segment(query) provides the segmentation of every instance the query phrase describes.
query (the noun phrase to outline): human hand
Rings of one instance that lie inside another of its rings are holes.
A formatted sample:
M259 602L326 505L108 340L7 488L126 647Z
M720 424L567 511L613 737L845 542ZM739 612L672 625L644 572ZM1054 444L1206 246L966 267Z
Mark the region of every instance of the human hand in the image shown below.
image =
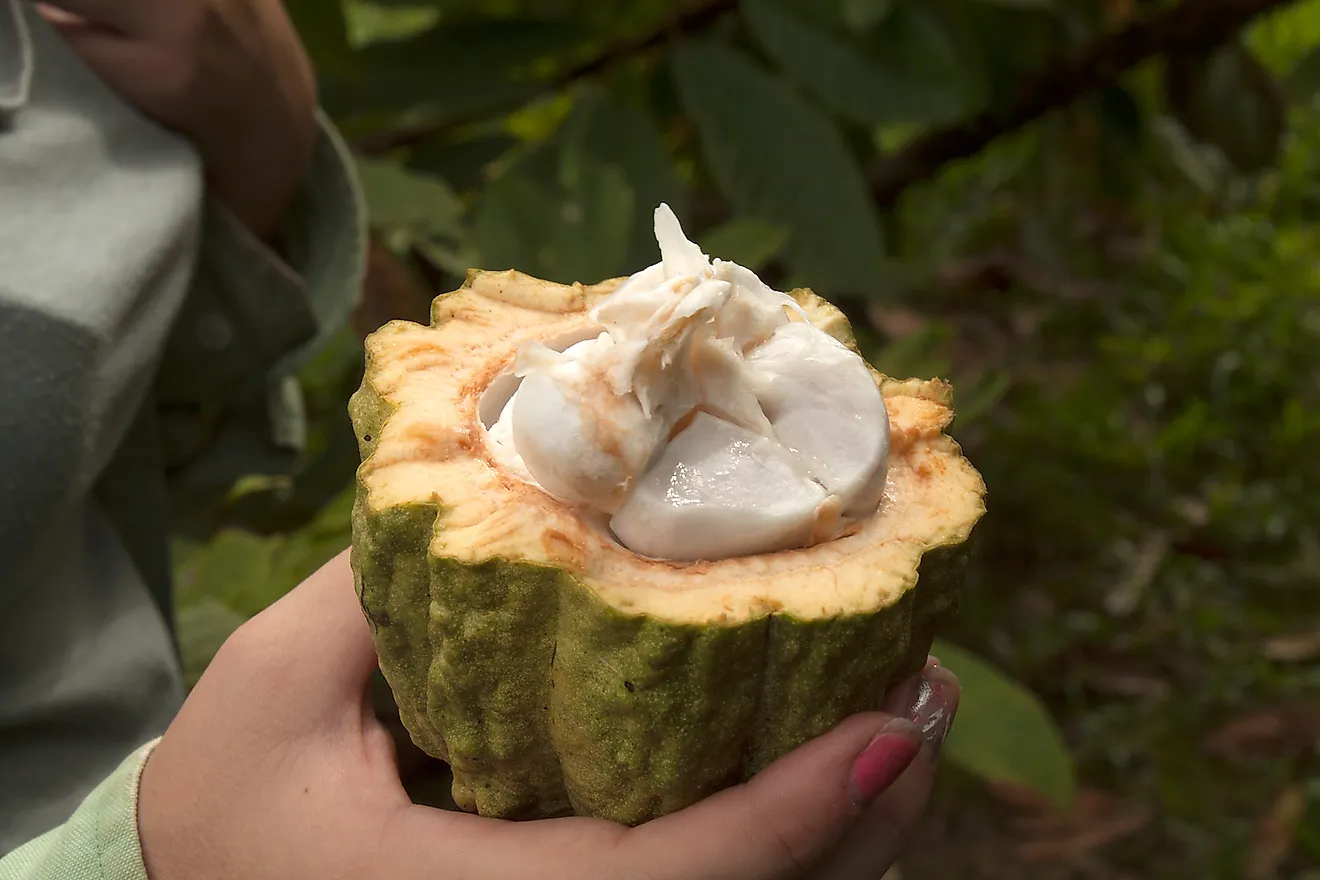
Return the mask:
M212 192L258 237L267 238L277 229L310 162L315 139L316 86L312 66L280 0L50 0L37 7L109 86L146 116L192 140L203 160Z
M366 621L358 605L345 552L227 640L143 768L138 821L150 880L274 880L294 877L439 878L446 880L587 880L644 877L654 880L755 880L796 877L880 878L914 832L932 784L938 741L947 730L959 696L956 678L934 666L890 694L896 700L915 701L922 728L880 712L857 715L777 762L750 781L673 814L631 829L587 817L515 823L413 805L400 785L390 736L374 717L366 687L377 662Z

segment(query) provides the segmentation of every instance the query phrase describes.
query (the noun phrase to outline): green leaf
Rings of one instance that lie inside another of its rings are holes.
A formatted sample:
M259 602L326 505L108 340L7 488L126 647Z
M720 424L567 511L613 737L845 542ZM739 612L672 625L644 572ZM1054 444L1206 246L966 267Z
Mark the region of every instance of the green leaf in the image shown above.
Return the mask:
M1228 173L1227 164L1220 155L1207 155L1213 151L1193 139L1177 121L1170 117L1160 117L1153 120L1151 128L1154 142L1160 151L1157 155L1165 161L1169 167L1187 183L1204 195L1209 195L1217 191L1222 184L1224 175Z
M953 336L953 326L946 321L930 320L916 331L896 339L868 348L868 359L876 369L889 376L898 377L948 375L952 368L944 352ZM962 404L960 400L958 409L961 417Z
M733 220L708 232L700 241L702 250L710 256L738 263L757 272L779 254L790 235L786 228L756 220Z
M1229 44L1206 54L1179 55L1168 58L1165 70L1165 85L1172 114L1200 141L1217 146L1236 169L1250 174L1273 166L1281 150L1288 116L1282 89L1269 71L1241 44Z
M196 602L179 608L177 616L177 633L185 686L190 689L194 686L219 649L232 633L245 622L245 617L215 599L204 598Z
M461 235L462 202L444 180L429 174L405 168L393 161L357 159L357 168L372 224L381 227L403 228L420 237L441 236L455 237Z
M342 3L323 0L286 0L284 6L313 62L318 74L322 75L328 71L339 73L352 66L353 50L349 40L348 28Z
M553 281L593 283L625 272L635 199L633 191L620 171L580 156L560 163L555 177L536 176L530 162L514 168L485 188L476 210L472 234L480 266L490 269L512 268Z
M228 528L220 532L206 545L192 553L178 574L176 589L180 608L208 599L216 601L243 615L258 613L283 593L270 588L274 564L275 540Z
M223 529L206 545L193 546L177 542L175 547L176 573L175 597L180 610L215 602L242 618L255 615L283 596L335 555L350 545L351 533L349 514L355 498L355 487L351 484L342 488L299 528L281 534L261 536L235 528Z
M359 64L360 58L350 42L347 23L342 3L323 0L286 0L285 7L310 57L316 73L319 99L326 112L337 118L340 113L351 106L361 74Z
M1051 9L959 0L921 3L921 11L939 22L940 27L953 47L960 68L964 73L974 108L980 109L995 103L1010 103L1016 99L1024 79L1035 75L1043 68L1053 63L1064 46L1060 44L1058 18Z
M560 133L561 157L580 156L582 160L601 169L615 169L633 191L633 207L629 224L630 232L623 266L630 272L658 261L659 255L653 232L653 210L664 201L682 218L687 213L688 195L655 121L641 106L602 88L591 86L582 91L572 113Z
M387 5L361 0L342 0L348 38L353 46L362 47L385 40L393 40L412 36L433 27L439 19L440 11L435 4L413 3ZM315 2L319 5L327 5L324 0L296 0L304 3Z
M791 232L784 252L793 270L811 279L814 288L863 291L880 284L884 264L881 232L865 180L839 132L825 116L739 52L714 44L691 42L674 51L673 66L682 101L697 127L702 148L714 178L742 216L782 226Z
M350 483L328 502L306 526L281 538L274 560L271 582L274 591L281 595L299 584L332 558L351 544L350 514L356 497L356 486Z
M1244 31L1248 43L1276 74L1285 75L1320 43L1320 6L1311 2L1280 5L1253 21Z
M422 144L412 149L408 161L409 168L438 175L445 180L459 193L476 189L483 185L487 169L517 146L518 140L505 132L499 131L465 139Z
M1071 803L1076 789L1075 766L1060 732L1039 699L987 661L944 641L938 640L930 651L961 680L962 692L957 717L945 747L947 758L974 775L986 780L1015 783L1031 788L1066 809Z
M803 14L781 0L743 0L742 6L748 25L765 50L796 80L814 92L833 111L864 124L948 122L966 113L970 102L957 51L938 21L916 7L901 6L860 43L841 33L833 33L811 22L819 16Z
M896 0L843 0L842 13L845 22L853 31L862 32L868 30L884 20L892 11Z
M358 97L361 108L375 114L403 112L443 119L511 108L538 94L543 87L529 72L544 59L561 57L577 48L585 36L582 28L567 21L478 19L447 22L410 37L376 42L361 51L363 77Z
M1013 381L1007 372L994 372L971 383L968 391L959 395L956 417L959 429L964 429L991 412L1007 393Z
M475 247L460 247L432 242L423 241L414 243L414 248L433 266L457 278L463 278L470 267L481 264L483 260L475 253Z
M1305 54L1293 67L1288 77L1287 84L1287 91L1292 100L1300 102L1312 100L1320 90L1320 45Z
M481 194L475 211L474 236L477 263L488 268L513 268L556 281L590 283L635 271L659 259L652 232L654 207L664 200L682 212L687 195L656 124L642 106L594 85L578 90L576 103L553 138L529 146ZM454 254L430 253L442 265L450 265Z

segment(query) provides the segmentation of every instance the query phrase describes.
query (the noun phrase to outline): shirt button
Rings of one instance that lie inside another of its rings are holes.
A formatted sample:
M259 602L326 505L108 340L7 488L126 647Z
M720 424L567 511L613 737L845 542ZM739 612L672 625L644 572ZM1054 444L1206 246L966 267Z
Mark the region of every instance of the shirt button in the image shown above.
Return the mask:
M195 327L195 332L198 342L203 349L213 352L222 351L232 343L234 334L231 323L222 315L216 312L209 312L202 315L197 321Z

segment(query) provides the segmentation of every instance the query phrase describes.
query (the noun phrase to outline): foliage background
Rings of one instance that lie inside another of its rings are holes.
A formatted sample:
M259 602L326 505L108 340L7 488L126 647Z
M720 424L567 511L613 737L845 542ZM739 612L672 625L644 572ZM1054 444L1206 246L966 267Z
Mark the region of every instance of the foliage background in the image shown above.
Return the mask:
M665 199L710 252L751 265L778 286L809 285L847 308L871 361L890 375L948 376L958 389L957 437L986 477L990 502L959 622L939 650L968 692L930 819L902 867L907 878L1320 878L1320 788L1314 755L1320 731L1320 466L1320 101L1320 2L1086 0L287 0L320 72L323 103L357 149L376 234L365 298L354 323L301 375L312 425L304 464L293 480L244 479L218 507L192 512L176 543L182 652L193 679L228 633L346 544L356 450L343 406L360 378L361 336L391 317L424 318L430 296L457 286L466 267L513 268L568 282L622 275L655 261L649 212ZM1144 63L1092 83L1078 80L1075 61L1107 36L1162 14L1177 27L1153 33ZM1278 7L1213 45L1177 42L1178 27L1239 8ZM974 136L967 157L916 175L905 158L931 134ZM1008 111L1037 95L1051 110L1021 126Z

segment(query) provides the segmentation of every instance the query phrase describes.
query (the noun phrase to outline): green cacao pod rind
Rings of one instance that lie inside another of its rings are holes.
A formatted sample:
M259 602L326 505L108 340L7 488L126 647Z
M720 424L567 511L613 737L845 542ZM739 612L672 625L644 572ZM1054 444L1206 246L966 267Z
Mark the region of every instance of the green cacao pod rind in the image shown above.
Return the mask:
M673 812L751 776L852 713L878 708L888 687L921 668L941 620L955 609L970 533L984 511L984 483L944 430L953 417L951 391L944 382L895 381L876 373L892 420L889 487L882 510L852 533L823 545L739 559L682 564L646 559L623 549L587 517L505 472L486 450L484 428L510 393L513 356L523 340L573 341L595 335L587 309L619 283L562 286L513 272L471 272L463 288L435 299L430 327L393 321L368 338L365 378L349 405L362 456L353 521L352 561L359 597L404 725L419 748L451 764L455 803L486 816L524 820L578 813L632 825ZM812 322L851 347L853 334L841 312L808 290L793 292Z

